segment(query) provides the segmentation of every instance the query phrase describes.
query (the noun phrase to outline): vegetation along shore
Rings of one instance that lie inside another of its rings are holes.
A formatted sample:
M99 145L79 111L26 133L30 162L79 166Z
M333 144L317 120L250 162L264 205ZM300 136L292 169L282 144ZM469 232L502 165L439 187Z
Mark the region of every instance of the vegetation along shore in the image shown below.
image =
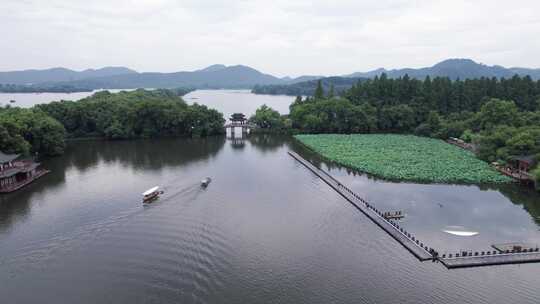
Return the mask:
M0 151L8 153L55 155L62 154L65 147L65 139L70 138L101 137L108 139L123 139L186 136L207 136L223 133L224 118L220 112L198 104L189 105L184 102L177 92L169 90L136 90L136 91L113 93L103 91L78 101L58 101L47 104L41 104L29 109L6 107L0 109Z
M274 114L267 118L273 109L264 108L259 117L253 117L252 121L263 128L296 134L313 134L330 133L334 134L375 133L412 134L419 136L440 139L459 138L470 145L478 158L488 163L495 162L502 166L511 165L516 156L527 156L535 161L529 172L536 180L537 187L540 183L540 169L538 165L540 158L540 81L534 81L529 77L516 76L509 79L489 78L458 80L442 77L431 78L427 77L423 80L412 79L407 76L391 79L384 75L360 82L337 96L333 90L325 91L323 85L319 82L312 97L298 97L290 107L290 114L278 117Z

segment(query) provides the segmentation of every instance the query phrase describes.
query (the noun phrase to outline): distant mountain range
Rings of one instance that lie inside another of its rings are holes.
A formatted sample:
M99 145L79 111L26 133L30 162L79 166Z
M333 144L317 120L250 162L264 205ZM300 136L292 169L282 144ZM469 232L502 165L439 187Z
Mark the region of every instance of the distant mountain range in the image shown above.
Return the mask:
M106 67L99 69L89 69L82 71L76 71L64 68L54 68L42 70L28 70L5 72L0 72L0 84L32 85L48 82L64 82L75 81L83 79L111 76L125 74L136 74L136 71L123 67Z
M0 84L12 91L78 91L98 89L161 88L171 88L186 87L198 89L203 88L219 89L223 88L234 89L248 89L257 86L260 91L264 91L264 86L273 85L279 85L282 91L294 92L284 87L306 82L295 87L304 90L313 86L313 80L324 78L323 76L303 76L296 78L285 77L281 78L266 74L247 66L240 65L230 66L216 64L200 70L169 73L146 72L142 73L123 67L110 67L94 70L75 71L63 68L56 68L44 70L30 70L6 72L0 72ZM371 78L385 73L390 78L402 77L406 74L413 78L422 79L429 75L433 77L442 76L454 79L459 79L486 77L509 78L517 74L521 76L529 75L535 80L540 79L540 69L516 68L506 68L499 66L489 66L477 63L469 59L448 59L430 67L415 69L410 68L387 70L383 68L367 72L359 72L348 75L331 77L324 84L332 83L341 90L352 81L339 78Z
M426 76L435 77L448 77L452 79L471 79L484 77L493 78L510 78L515 75L524 76L529 76L534 80L540 80L540 69L516 68L506 68L499 66L489 66L477 63L469 59L448 59L430 67L415 69L410 68L387 70L382 68L367 72L359 72L347 75L341 76L320 78L324 89L328 93L328 88L333 85L337 94L349 88L359 81L371 78L385 74L390 78L397 78L407 75L412 78L424 80ZM255 86L252 91L257 94L288 95L296 96L300 95L309 96L313 95L317 85L316 79L311 81L297 82L292 84L270 85L263 85Z
M169 73L146 72L140 73L130 69L117 67L94 70L87 70L79 72L62 68L57 68L45 70L31 70L8 72L0 72L0 84L10 84L11 91L33 88L39 91L54 90L68 90L77 91L99 89L161 88L176 88L180 87L220 89L224 88L235 89L250 89L256 85L279 84L289 84L318 78L321 76L304 76L297 78L280 78L267 74L262 73L250 67L241 65L229 66L217 64L200 70Z
M518 68L506 68L498 65L490 66L478 63L470 59L448 59L429 67L415 69L411 68L397 69L387 70L382 68L367 72L358 72L348 75L344 75L345 77L368 78L379 76L384 73L390 78L397 78L407 75L412 78L423 79L427 76L434 77L448 77L452 79L469 79L485 77L492 78L492 77L501 78L510 78L516 75L524 76L528 75L532 78L536 80L540 79L540 69Z

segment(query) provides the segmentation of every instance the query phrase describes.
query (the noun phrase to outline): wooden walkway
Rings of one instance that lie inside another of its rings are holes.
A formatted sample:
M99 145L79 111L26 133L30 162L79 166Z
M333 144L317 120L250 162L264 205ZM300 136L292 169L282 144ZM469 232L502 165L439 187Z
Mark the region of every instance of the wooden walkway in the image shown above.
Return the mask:
M540 262L540 252L533 252L531 253L517 253L499 254L491 255L475 256L471 256L448 258L439 258L440 262L448 268L461 268L496 265L511 264L516 264L529 263Z
M472 252L466 256L440 256L437 250L430 248L397 224L394 220L384 218L384 212L379 211L372 205L344 185L325 171L318 168L294 152L288 152L290 155L320 178L342 196L357 209L363 213L421 261L432 260L438 260L446 267L450 269L455 268L473 267L494 265L513 264L540 262L540 253L538 248L529 248L528 252L500 253L488 251L472 254Z
M534 180L533 176L529 173L524 171L506 169L502 167L494 167L496 170L509 177L510 177L519 182L527 184L534 186Z
M316 167L308 161L303 158L295 152L288 152L290 155L307 168L320 178L342 196L356 208L363 213L409 251L417 258L422 261L433 259L432 249L428 247L405 230L392 220L387 220L383 217L383 213L377 210L374 206L363 199L345 186L327 172Z

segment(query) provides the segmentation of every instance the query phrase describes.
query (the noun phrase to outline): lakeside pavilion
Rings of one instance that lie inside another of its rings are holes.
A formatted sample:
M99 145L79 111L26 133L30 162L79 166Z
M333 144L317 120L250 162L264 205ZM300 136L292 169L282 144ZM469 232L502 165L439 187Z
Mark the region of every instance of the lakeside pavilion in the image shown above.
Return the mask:
M536 164L535 157L532 155L521 155L519 156L512 156L510 159L512 164L514 168L520 171L529 172L532 167Z
M7 154L0 151L0 193L7 193L15 191L21 188L49 172L50 171L44 170L39 168L40 164L30 160L18 160L20 156L19 154Z
M229 120L230 120L232 124L238 124L243 125L247 123L247 119L243 113L236 113L232 114Z

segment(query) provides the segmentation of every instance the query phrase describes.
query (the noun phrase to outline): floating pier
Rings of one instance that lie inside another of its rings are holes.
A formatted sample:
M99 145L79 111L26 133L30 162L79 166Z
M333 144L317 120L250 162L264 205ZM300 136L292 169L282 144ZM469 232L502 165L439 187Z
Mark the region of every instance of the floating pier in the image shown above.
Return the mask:
M288 152L290 155L320 178L342 196L356 208L363 213L392 237L402 245L417 258L422 261L429 260L433 260L436 255L436 251L435 251L413 236L393 221L384 217L384 213L377 210L374 206L363 199L326 172L316 167L308 161L303 158L295 152Z
M474 254L470 253L466 256L452 257L451 258L445 257L438 257L439 261L448 268L460 268L484 266L510 264L516 264L540 262L540 253L537 248L530 252L498 253L497 251L489 252L475 252Z
M534 252L534 249L538 246L531 244L523 243L519 242L521 243L511 243L497 244L493 244L492 247L498 251L500 253L510 253L518 251L528 251L532 249Z
M355 193L325 171L318 168L308 161L296 153L289 151L290 155L320 178L343 197L357 209L363 213L421 261L432 260L438 260L448 269L509 264L516 264L540 262L540 252L538 247L534 248L523 248L519 250L507 251L501 251L501 247L496 251L480 251L478 252L466 251L454 254L444 254L441 256L437 250L429 247L396 223L389 215L401 215L400 212L395 213L381 212L370 203Z
M406 216L401 212L403 211L397 211L393 212L385 212L383 215L384 218L388 220L390 219L394 219L398 220L403 218Z

